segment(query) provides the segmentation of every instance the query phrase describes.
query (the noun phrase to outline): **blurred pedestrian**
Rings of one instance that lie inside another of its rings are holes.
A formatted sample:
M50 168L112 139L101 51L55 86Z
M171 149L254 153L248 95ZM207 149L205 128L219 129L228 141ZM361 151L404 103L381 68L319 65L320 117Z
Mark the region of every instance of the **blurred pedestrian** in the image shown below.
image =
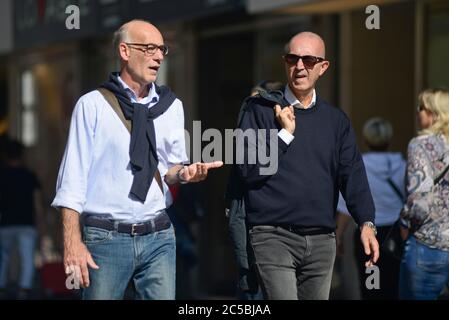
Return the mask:
M34 173L25 166L23 157L24 147L20 142L13 140L6 142L4 150L5 156L5 162L4 167L0 169L0 289L4 295L7 288L9 271L13 249L17 246L20 260L20 267L17 296L20 299L25 299L30 297L33 288L35 271L34 257L38 236L43 234L44 224L42 201L40 190L40 183L35 173Z
M244 300L259 300L263 298L260 286L259 286L251 247L249 243L244 202L244 182L239 178L236 167L232 166L229 180L225 197L226 208L230 235L232 241L238 269L237 294L237 299ZM284 85L280 82L267 80L260 82L253 87L250 92L250 97L255 97L261 94L283 89ZM242 115L247 104L245 100L240 109L237 121L237 127L240 123Z
M419 125L421 129L416 137L411 140L408 147L407 168L407 203L401 216L404 229L404 238L407 238L400 270L400 299L427 300L437 299L445 285L449 285L449 138L449 90L427 89L420 94L417 113Z
M384 245L400 245L398 242L386 244L387 240L400 241L399 226L398 221L400 212L405 202L405 161L400 153L388 151L393 135L392 125L387 121L381 118L371 118L364 124L363 133L364 140L369 149L362 157L366 170L368 181L375 207L375 223L377 227L377 239L380 245L380 256L377 263L380 273L380 288L368 290L365 283L368 275L363 262L367 260L363 248L357 240L354 247L360 282L362 300L385 299L398 299L398 288L400 257L400 253L397 254ZM339 212L337 220L337 251L342 251L342 236L348 223L351 219L341 194L337 210ZM360 239L360 231L356 229L354 239Z

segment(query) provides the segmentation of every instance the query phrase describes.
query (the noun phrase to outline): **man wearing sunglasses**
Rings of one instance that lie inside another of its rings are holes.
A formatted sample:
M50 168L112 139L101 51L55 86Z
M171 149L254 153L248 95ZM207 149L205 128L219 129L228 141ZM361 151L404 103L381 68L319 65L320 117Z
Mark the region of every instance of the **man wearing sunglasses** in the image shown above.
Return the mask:
M145 21L135 20L123 25L114 35L115 50L120 60L120 72L112 73L107 81L100 88L81 97L74 108L68 141L58 176L57 193L52 205L62 211L64 246L64 265L74 287L78 284L83 287L82 299L122 299L129 282L133 280L137 299L175 299L175 237L173 227L165 210L172 202L168 185L200 181L205 179L210 169L222 166L222 162L192 164L184 167L187 160L184 136L184 117L182 104L168 87L155 85L155 80L168 49L159 30L153 25Z
M320 36L310 32L303 32L294 36L286 46L283 58L288 84L283 91L283 96L274 103L266 102L279 94L258 97L249 100L239 128L246 130L271 129L278 130L276 149L270 149L271 143L266 143L266 153L277 153L278 171L271 175L260 174L264 165L257 161L254 165L248 161L237 167L246 185L245 206L251 243L259 277L265 298L270 299L328 299L336 251L335 228L335 215L339 190L349 204L350 212L361 229L361 239L367 256L366 267L372 266L378 260L379 250L375 235L374 216L374 207L362 159L358 150L354 133L348 118L341 110L330 105L318 96L315 89L316 82L326 71L330 64L325 57L325 45ZM244 151L249 153L251 148L248 142Z

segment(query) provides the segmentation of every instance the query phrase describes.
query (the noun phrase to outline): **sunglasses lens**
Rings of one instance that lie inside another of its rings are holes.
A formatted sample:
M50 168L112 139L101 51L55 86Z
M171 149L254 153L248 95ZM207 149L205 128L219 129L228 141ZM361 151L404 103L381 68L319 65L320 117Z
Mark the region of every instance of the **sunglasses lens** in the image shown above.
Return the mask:
M317 62L316 58L312 56L303 56L302 59L303 63L306 68L313 68L314 66Z
M296 65L299 59L299 56L292 54L286 54L284 58L287 63L292 65Z

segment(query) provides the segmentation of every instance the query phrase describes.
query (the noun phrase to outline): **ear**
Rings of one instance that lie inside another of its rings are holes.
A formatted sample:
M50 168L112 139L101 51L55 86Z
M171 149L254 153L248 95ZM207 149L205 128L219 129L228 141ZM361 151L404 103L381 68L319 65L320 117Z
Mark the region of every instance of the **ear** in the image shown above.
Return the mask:
M324 74L329 67L330 66L330 62L326 60L327 61L324 61L322 62L319 74L320 76Z
M128 46L124 43L120 43L119 48L119 55L122 61L128 61L130 56L130 51Z

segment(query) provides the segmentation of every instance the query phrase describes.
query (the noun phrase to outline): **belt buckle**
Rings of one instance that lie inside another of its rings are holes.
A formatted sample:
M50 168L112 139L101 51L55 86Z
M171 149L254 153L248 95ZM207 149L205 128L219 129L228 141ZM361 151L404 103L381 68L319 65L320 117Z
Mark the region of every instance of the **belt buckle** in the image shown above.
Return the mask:
M131 236L136 236L138 233L134 230L136 229L134 228L140 224L132 224L131 227Z

